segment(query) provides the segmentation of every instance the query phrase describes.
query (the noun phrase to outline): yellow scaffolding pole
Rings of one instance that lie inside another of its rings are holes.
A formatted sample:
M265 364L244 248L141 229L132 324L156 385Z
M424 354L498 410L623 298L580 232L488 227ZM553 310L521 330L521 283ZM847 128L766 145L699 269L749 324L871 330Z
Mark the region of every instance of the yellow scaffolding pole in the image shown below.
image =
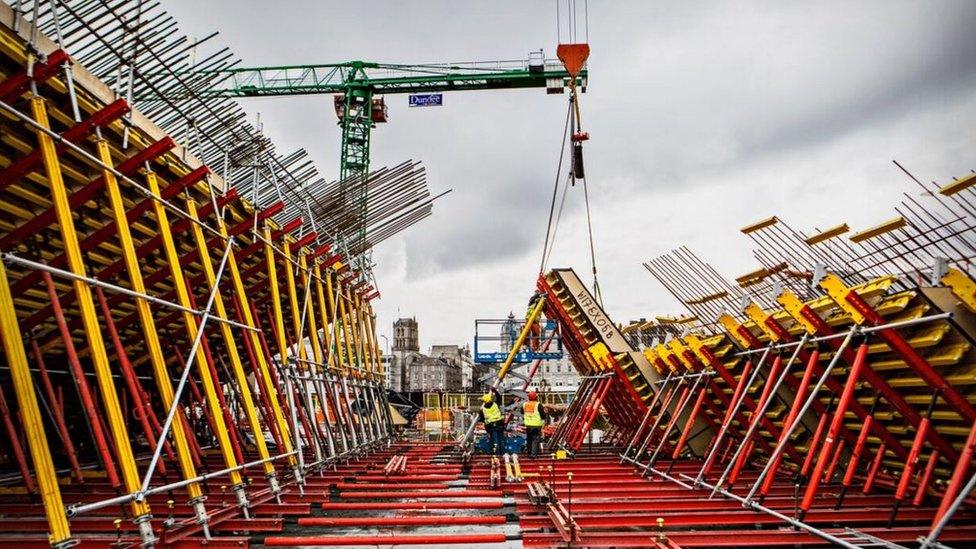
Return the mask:
M277 271L275 257L275 251L272 243L270 227L265 226L264 233L264 243L266 262L268 273L268 283L271 293L272 312L274 317L275 333L284 375L288 375L288 359L289 355L282 309L281 304L281 296L277 278ZM299 449L302 435L299 431L297 419L293 413L293 428L296 445ZM302 480L301 474L302 462L301 456L296 456L297 460L294 470L297 481L301 484Z
M117 230L130 285L132 290L141 294L147 294L138 260L117 178L111 170L103 169L105 185ZM155 381L164 407L168 409L172 406L174 391L161 346L152 312L148 301L138 297L135 303ZM178 418L171 426L179 463L184 479L191 479L197 476L182 419ZM187 486L190 501L194 506L199 518L205 516L202 500L203 493L199 483L195 482ZM107 142L100 138L97 143L97 150L100 161L107 166L113 165Z
M273 463L269 460L270 456L252 396L251 389L246 377L231 327L228 323L220 323L220 328L235 380L244 405L244 410L254 437L260 460L264 460L264 470L269 479L275 475L275 469ZM217 282L208 246L200 225L196 223L191 223L192 230L200 261L210 289L215 289ZM228 318L224 302L219 290L214 293L214 307L219 317ZM186 203L189 216L192 221L198 221L198 215L195 202L191 199L187 199Z
M77 297L77 301L107 420L114 439L124 483L129 493L136 493L142 488L125 422L120 405L90 288L85 281L76 279L72 284ZM87 276L64 181L53 140L44 130L51 130L43 97L32 97L31 102L32 114L39 127L36 133L52 195L52 201L70 271L74 274L83 277ZM144 543L152 544L155 539L150 522L150 509L147 502L132 500L131 510Z
M319 366L323 361L322 351L318 335L318 329L315 311L316 308L314 302L309 303L308 318L309 337L312 348L313 357L315 365L313 369L317 374L319 370ZM299 262L304 286L308 287L311 283L307 261L306 254L300 254ZM320 291L317 296L321 299ZM309 299L313 299L310 294Z
M315 291L318 296L319 306L322 317L323 352L325 353L325 362L328 367L335 369L335 355L332 351L332 336L329 332L332 328L332 322L329 318L329 309L326 305L325 296L329 296L329 303L335 305L332 301L332 288L328 273L324 279L328 288L323 288L322 283L322 269L320 263L315 263Z
M494 386L496 387L503 380L513 363L515 358L522 347L531 329L531 325L535 323L539 316L545 304L545 299L539 299L526 321L518 337L512 347L505 361L500 369Z
M276 424L281 437L285 452L289 454L288 460L289 466L297 466L297 460L292 451L293 447L290 430L284 417L278 397L278 392L271 379L269 368L258 333L249 329L247 337L251 337L251 342L261 375L261 379L272 408L273 420ZM228 251L228 264L235 293L238 299L245 324L252 329L257 326L252 314L233 250ZM223 236L227 236L226 228L221 220L220 225L220 231Z
M349 318L346 303L346 294L344 286L341 281L336 280L336 288L338 296L338 308L340 313L339 318L341 332L347 358L347 364L351 371L355 371L358 365L353 363L355 359L353 355L352 344L352 337L350 333Z
M271 303L275 326L276 342L279 349L281 362L284 366L287 362L288 352L288 347L285 332L283 314L280 299L281 299L277 276L277 271L274 253L274 249L271 243L271 233L270 228L265 227L264 232L264 241L265 255L268 273L268 283L271 294ZM299 436L297 432L294 436Z
M373 371L370 354L367 345L367 337L363 323L363 316L359 295L354 293L351 288L346 289L349 296L350 310L354 316L352 324L354 339L360 364L360 379L370 382L373 378ZM381 437L382 433L377 422L378 418L376 414L377 407L371 393L366 390L365 384L361 383L356 392L362 398L370 401L369 410L372 412L361 416L365 418L370 430L377 439Z
M0 324L3 347L10 369L21 418L25 431L49 527L49 540L52 546L68 545L71 538L69 526L41 415L30 372L4 264L0 260Z
M230 474L230 479L241 506L246 509L247 504L242 477L236 468L238 464L228 434L228 427L225 422L217 392L218 387L210 372L202 345L197 345L194 357L198 369L200 381L213 419L220 450L226 467L233 470ZM160 202L154 201L153 206L167 263L169 267L173 286L179 304L186 308L192 308L175 244L165 208ZM185 310L182 314L189 342L195 341L199 330L195 316ZM150 192L158 196L160 192L157 175L153 172L147 172L146 179Z
M358 377L357 366L354 362L352 347L352 337L349 330L349 318L347 313L345 288L337 276L335 284L338 314L336 320L341 336L346 358L345 378ZM364 439L360 442L365 442L365 431L364 420L360 414L356 414L354 419L350 413L350 418L354 435L357 427L359 431L357 436ZM347 380L343 380L343 395L346 400L347 406L349 405L349 393ZM359 440L354 437L354 441ZM337 338L337 347L339 342Z
M342 325L340 316L340 309L341 297L338 286L339 282L332 272L326 278L327 291L333 300L332 305L333 316L332 321L333 339L332 343L335 349L336 365L340 372L345 373L347 368L347 364L343 347L343 339L340 331Z
M368 326L368 334L370 334L372 344L374 351L375 372L377 377L377 381L382 381L385 377L385 372L381 358L382 353L378 345L378 341L376 337L376 323L375 325L376 316L370 303L366 300L366 309L367 313L366 318Z
M336 357L332 350L332 342L335 338L330 334L330 330L334 329L335 323L330 321L329 309L325 297L327 291L330 298L329 302L334 310L336 306L331 288L331 275L327 274L325 278L327 290L323 288L320 262L315 262L314 267L314 276L318 305L320 311L324 341L324 360L327 370L326 374L331 376L333 372L341 372L336 365ZM333 398L329 401L334 410L334 419L339 425L340 441L345 451L349 449L341 405L334 392L330 392L328 396ZM336 388L332 385L325 390L332 391Z
M303 255L300 250L296 250L296 254L299 258L300 269L302 278L305 282L302 305L299 305L296 280L292 259L291 247L287 234L283 239L283 253L285 261L286 283L293 314L293 321L295 336L295 344L298 351L299 360L296 364L296 372L307 373L311 370L308 366L303 324L302 320L303 314L314 324L314 306L308 302L311 298L310 289L307 285L307 270ZM318 440L318 427L315 422L317 414L315 399L308 396L307 387L297 379L292 382L296 385L302 385L302 390L306 397L309 417L308 421L312 423L311 430L313 435L310 443L316 453L316 458L321 460L321 447ZM314 330L309 339L315 340ZM294 394L298 395L297 386Z
M352 336L352 341L355 352L357 364L358 377L362 377L369 372L366 367L363 342L360 330L360 322L359 312L357 304L353 298L351 288L346 286L346 293L348 306L347 311L349 315L349 325Z
M328 368L334 366L334 357L329 350L331 338L329 333L330 327L330 323L328 309L326 305L325 294L321 280L322 278L320 264L316 262L313 269L319 313L321 318L322 330L324 341L324 360L319 360L320 363L325 362Z
M284 255L286 285L293 318L293 324L298 356L302 361L307 360L307 354L305 348L301 322L302 312L298 300L294 272L291 257L289 238L286 235L283 239L282 251ZM298 369L303 370L305 366L303 362L298 362Z

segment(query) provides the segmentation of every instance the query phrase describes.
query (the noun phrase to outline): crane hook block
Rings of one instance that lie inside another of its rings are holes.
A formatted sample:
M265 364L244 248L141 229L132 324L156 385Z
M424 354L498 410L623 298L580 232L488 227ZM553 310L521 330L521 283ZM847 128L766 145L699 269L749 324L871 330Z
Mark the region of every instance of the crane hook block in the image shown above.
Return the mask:
M574 81L585 64L590 52L589 44L583 43L581 44L559 44L557 47L557 56L562 62L567 72Z
M572 167L573 177L576 179L581 179L585 178L583 159L583 149L581 141L573 144Z
M589 140L590 137L588 132L579 131L574 133L571 138L574 143L578 143L580 142Z

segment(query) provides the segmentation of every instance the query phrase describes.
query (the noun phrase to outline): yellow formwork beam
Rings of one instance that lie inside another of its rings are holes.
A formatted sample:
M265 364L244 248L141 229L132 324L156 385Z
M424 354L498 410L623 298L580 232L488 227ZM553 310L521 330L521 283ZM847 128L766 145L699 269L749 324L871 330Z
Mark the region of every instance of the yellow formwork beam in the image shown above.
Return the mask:
M845 233L849 232L850 229L847 223L843 223L836 226L832 227L805 239L805 243L811 246L831 239Z
M668 345L678 359L685 367L689 371L693 371L693 364L684 356L687 349L683 344L682 341L677 338L672 338L668 343Z
M850 316L853 322L858 325L862 325L866 319L857 309L846 300L847 294L851 291L841 279L836 275L832 273L827 273L819 283L819 285L835 303L839 307Z
M361 350L361 362L363 366L363 377L368 381L374 381L374 372L368 336L366 331L365 316L360 296L349 288L351 306L355 313L355 333L358 338L358 346ZM371 392L366 390L365 385L361 385L358 390L362 397L370 401L373 405L369 407L370 412L367 416L369 426L375 437L379 438L382 434L379 427L379 419L377 415L378 408Z
M709 362L709 358L705 351L705 344L696 334L689 334L684 337L684 339L690 349L701 363L707 365Z
M783 307L785 311L811 335L816 335L817 329L815 325L810 322L802 313L803 309L807 306L800 298L788 290L784 289L776 299Z
M945 185L939 189L939 193L946 196L950 196L971 187L976 184L976 173L972 173L960 179L957 179Z
M259 336L256 332L249 330L246 336L251 338L251 342L263 385L272 409L273 420L276 424L286 453L291 453L293 448L290 430L284 417L278 397L277 389L272 382L268 365ZM245 291L233 249L228 252L227 263L230 273L234 291L240 304L241 312L246 325L254 329L257 325L252 314L247 295ZM298 463L294 455L289 455L288 460L290 467ZM221 220L220 229L222 236L227 237L226 227Z
M336 277L336 285L337 301L339 314L337 321L340 327L347 360L345 374L348 378L352 376L358 377L358 364L354 363L355 359L353 355L352 344L352 338L347 307L347 299L345 285ZM366 435L365 431L364 418L361 414L357 413L352 432L357 436L353 438L355 445L359 442L365 442ZM349 390L347 381L343 380L342 390L348 408L349 400ZM360 433L354 433L357 426ZM350 410L350 420L354 417Z
M226 323L220 322L220 329L234 378L237 384L243 403L245 414L254 437L260 460L265 460L264 468L266 475L275 475L275 469L273 463L268 459L270 456L251 393L251 387L247 380L231 326ZM200 263L202 267L210 290L212 291L218 286L207 241L199 224L191 222L191 228L197 248ZM228 318L226 307L218 288L215 292L213 305L217 315L222 318ZM187 211L191 220L198 221L199 219L195 202L191 199L186 199Z
M226 467L234 469L230 474L231 483L237 490L240 498L243 482L240 473L236 468L238 464L228 434L228 430L217 393L217 385L211 374L202 345L197 345L194 358L198 371L199 377L214 423L220 450ZM170 272L173 288L177 298L177 303L186 308L192 308L175 244L165 207L158 201L153 201L153 207L165 256ZM199 330L196 317L192 313L184 311L182 314L188 339L188 341L195 341ZM160 196L159 180L154 172L147 172L146 177L147 186L154 195Z
M338 296L339 309L343 342L346 349L348 365L353 368L357 363L355 355L353 351L353 341L350 323L350 307L347 295L345 277L341 280L337 276L336 283L336 289Z
M77 279L71 282L77 298L77 303L103 403L103 407L115 444L117 456L126 490L130 493L137 493L142 487L124 417L122 413L92 295L91 290L86 282ZM46 174L52 194L52 202L60 231L69 269L72 273L81 277L87 276L69 201L54 143L51 137L42 129L37 129L37 134ZM147 519L150 511L149 505L144 501L132 500L131 509L145 541L153 536ZM44 98L32 97L31 102L32 115L40 128L50 130Z
M598 367L598 371L602 372L613 368L612 367L607 360L611 354L608 348L602 341L599 341L588 347L586 351Z
M732 316L727 313L723 313L717 319L729 335L744 349L750 349L750 342L738 331L741 326Z
M651 365L659 375L665 375L665 373L657 362L658 357L656 353L651 348L647 347L642 351L644 356Z
M277 270L274 247L272 243L270 226L265 225L264 232L264 242L266 265L268 272L268 283L271 294L272 313L280 359L283 369L287 370L287 366L289 354L283 313L281 303L281 294L277 276ZM300 447L302 434L298 432L298 428L295 424L294 434L296 446ZM301 474L296 466L295 471L296 476ZM293 424L296 422L293 415Z
M655 353L659 356L668 368L672 373L680 375L681 373L670 359L670 356L674 354L668 347L663 344L657 344L654 349Z
M964 306L972 312L976 313L976 282L965 273L958 269L950 267L941 279L942 284L950 288L953 294L960 299Z
M117 178L111 170L103 169L105 185L118 235L123 258L132 290L141 294L147 294ZM159 339L154 319L148 301L137 297L135 303L150 363L163 406L168 409L172 406L174 391ZM197 475L181 417L172 423L171 429L177 452L177 457L184 479L194 479ZM103 138L97 141L98 158L107 166L113 165L107 142ZM200 484L195 482L188 486L188 492L191 501L199 499L203 494Z
M0 260L0 335L9 367L20 412L21 421L24 428L49 527L49 540L52 545L66 545L71 538L69 526L39 407L32 380L4 264Z
M750 302L743 310L746 315L761 331L765 333L771 342L778 342L780 338L776 331L769 326L766 321L771 315L767 314L759 305L754 302Z
M899 216L884 222L878 225L862 231L850 236L850 240L856 243L860 243L870 239L895 230L903 228L907 225L907 221L903 217Z

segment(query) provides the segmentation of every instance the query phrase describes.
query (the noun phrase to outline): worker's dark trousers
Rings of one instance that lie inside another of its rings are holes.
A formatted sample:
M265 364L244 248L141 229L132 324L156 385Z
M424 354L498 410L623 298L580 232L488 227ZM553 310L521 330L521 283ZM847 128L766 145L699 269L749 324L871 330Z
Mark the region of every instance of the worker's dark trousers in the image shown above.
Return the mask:
M542 427L526 427L526 443L528 450L528 455L532 458L537 458L540 448Z
M486 429L492 449L492 453L500 456L504 454L505 448L505 442L504 429L500 421L496 424L488 425Z

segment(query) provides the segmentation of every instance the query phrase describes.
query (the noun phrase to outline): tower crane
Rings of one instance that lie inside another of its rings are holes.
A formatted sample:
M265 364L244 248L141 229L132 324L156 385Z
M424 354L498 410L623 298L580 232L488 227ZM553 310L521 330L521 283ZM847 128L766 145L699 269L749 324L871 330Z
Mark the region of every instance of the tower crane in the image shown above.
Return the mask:
M549 94L559 94L570 85L570 75L559 60L545 59L541 50L530 54L526 60L427 64L397 64L357 61L328 64L291 65L194 71L194 75L205 76L210 80L210 85L193 93L201 98L216 97L240 98L322 94L335 94L335 112L342 132L339 178L344 179L368 172L371 131L375 124L388 122L387 106L383 96L390 94L435 94L444 92L532 88L545 88ZM582 89L586 87L587 71L582 69L572 84ZM439 104L436 97L419 96L412 105Z
M369 169L371 132L376 124L388 122L388 111L384 96L390 94L411 94L411 106L441 105L442 92L534 88L545 88L548 94L560 94L568 87L574 95L577 89L586 91L587 70L580 70L572 76L559 60L546 59L541 50L529 53L528 59L509 61L417 64L398 64L357 61L328 64L291 65L192 71L194 76L202 77L210 83L192 93L199 98L239 98L323 94L334 94L334 106L342 136L340 159L340 194L344 193L350 179L367 175ZM367 206L366 185L360 185L359 208L364 214ZM180 91L166 96L171 99L180 99Z

